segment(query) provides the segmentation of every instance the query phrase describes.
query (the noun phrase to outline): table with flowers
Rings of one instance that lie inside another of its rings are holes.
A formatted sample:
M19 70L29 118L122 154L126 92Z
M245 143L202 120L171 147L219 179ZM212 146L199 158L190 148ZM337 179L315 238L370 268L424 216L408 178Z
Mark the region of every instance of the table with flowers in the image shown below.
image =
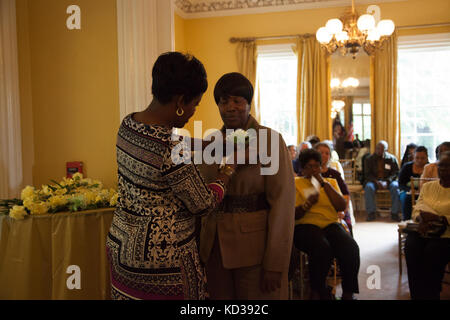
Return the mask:
M28 186L22 192L21 199L9 204L9 214L0 215L0 299L108 299L110 292L109 273L105 245L118 194L113 190L104 189L99 181L84 178L79 174L70 179L65 178L60 183L44 186L38 190Z

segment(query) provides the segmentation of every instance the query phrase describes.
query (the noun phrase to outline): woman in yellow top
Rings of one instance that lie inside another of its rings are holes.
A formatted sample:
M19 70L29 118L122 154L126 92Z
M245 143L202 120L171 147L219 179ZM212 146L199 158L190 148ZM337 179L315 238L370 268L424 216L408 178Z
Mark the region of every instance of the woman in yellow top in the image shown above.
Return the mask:
M299 160L303 170L304 177L295 177L296 191L296 210L295 215L296 223L294 235L294 243L297 249L303 251L308 255L311 290L311 299L329 300L333 298L326 284L326 278L334 257L336 257L342 274L343 301L354 299L353 293L359 293L358 280L358 274L360 265L359 248L356 242L338 221L338 212L346 209L346 201L342 195L335 179L329 178L324 179L321 175L321 155L317 150L307 149L300 153Z

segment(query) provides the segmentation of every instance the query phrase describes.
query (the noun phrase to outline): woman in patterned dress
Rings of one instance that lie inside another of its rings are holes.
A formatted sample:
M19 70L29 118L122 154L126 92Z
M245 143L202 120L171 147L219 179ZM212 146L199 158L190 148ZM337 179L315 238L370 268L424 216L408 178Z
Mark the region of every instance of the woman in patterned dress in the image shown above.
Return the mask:
M107 251L111 274L111 289L112 299L206 299L206 284L204 270L199 258L196 240L196 217L209 213L223 199L226 187L235 169L235 165L227 165L217 172L217 179L212 183L206 184L193 163L178 163L172 155L174 149L184 139L172 137L172 128L182 128L193 114L207 88L207 77L203 64L194 57L176 52L162 54L157 60L152 71L152 91L154 98L146 110L128 115L124 119L119 129L117 140L118 184L118 203L107 239Z

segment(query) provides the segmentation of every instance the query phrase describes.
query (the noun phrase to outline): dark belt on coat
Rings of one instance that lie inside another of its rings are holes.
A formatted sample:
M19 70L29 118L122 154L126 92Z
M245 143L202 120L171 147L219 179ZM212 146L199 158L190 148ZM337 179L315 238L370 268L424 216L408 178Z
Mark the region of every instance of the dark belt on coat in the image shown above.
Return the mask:
M218 207L218 213L239 213L252 212L270 209L270 205L267 201L265 192L260 194L240 195L226 195L223 200Z

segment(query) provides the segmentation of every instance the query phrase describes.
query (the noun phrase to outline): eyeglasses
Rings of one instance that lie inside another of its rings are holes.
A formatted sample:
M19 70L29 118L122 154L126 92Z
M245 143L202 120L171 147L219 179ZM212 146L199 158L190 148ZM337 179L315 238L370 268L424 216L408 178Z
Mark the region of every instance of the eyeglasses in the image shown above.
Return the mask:
M318 169L320 168L320 164L308 164L306 165L305 165L304 169L308 169L306 170L313 169Z

